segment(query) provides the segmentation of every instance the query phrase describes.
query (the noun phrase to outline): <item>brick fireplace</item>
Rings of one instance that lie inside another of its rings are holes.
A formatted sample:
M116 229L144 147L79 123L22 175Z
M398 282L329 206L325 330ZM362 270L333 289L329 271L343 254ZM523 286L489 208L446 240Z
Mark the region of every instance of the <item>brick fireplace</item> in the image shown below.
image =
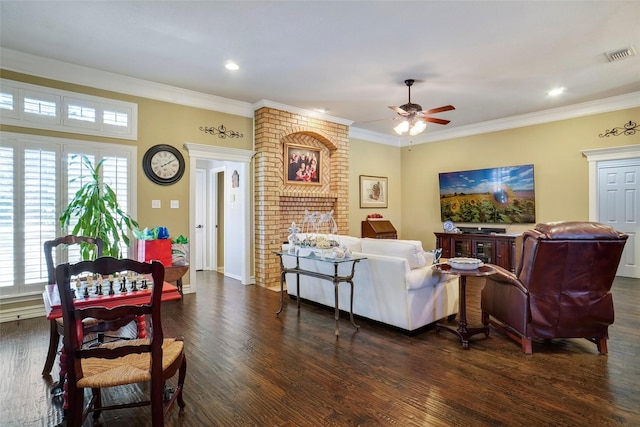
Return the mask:
M280 269L278 259L271 251L280 250L288 235L287 230L293 221L300 225L304 218L305 210L324 213L334 210L334 217L340 233L346 233L348 229L349 163L349 126L268 107L263 107L255 111L255 149L257 153L254 159L255 171L255 270L256 284L263 286L274 286L279 284ZM286 158L285 149L288 145L306 147L319 152L320 177L318 183L296 183L288 182L285 170Z

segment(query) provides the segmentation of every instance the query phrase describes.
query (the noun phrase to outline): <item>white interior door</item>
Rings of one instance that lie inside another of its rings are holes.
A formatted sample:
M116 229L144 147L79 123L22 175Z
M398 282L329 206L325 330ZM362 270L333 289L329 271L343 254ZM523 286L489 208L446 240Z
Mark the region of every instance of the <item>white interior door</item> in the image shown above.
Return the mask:
M634 159L618 160L598 162L598 213L599 221L629 235L618 270L617 274L626 277L640 278L639 254L640 244L640 199L639 195L640 165L640 158Z
M206 169L197 169L195 179L195 234L195 247L193 252L195 269L197 271L205 269L206 249L206 235L207 191L207 186L206 177L207 173Z

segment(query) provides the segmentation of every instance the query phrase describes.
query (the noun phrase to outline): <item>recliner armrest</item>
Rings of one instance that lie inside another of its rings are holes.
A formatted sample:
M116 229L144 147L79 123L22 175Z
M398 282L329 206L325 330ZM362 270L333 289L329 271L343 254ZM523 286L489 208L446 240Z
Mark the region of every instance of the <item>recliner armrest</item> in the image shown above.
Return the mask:
M486 279L499 284L516 286L519 289L524 293L528 293L527 289L514 273L496 265L490 265L496 270L496 274L490 275L486 277Z

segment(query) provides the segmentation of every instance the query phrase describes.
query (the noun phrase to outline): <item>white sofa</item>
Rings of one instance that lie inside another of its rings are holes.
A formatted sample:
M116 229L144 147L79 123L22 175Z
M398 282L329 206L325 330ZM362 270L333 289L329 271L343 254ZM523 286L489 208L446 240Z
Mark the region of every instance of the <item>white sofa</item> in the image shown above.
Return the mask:
M439 274L433 271L433 253L423 251L421 242L409 240L376 239L337 235L329 235L328 238L336 241L350 249L353 255L360 255L368 258L357 263L354 278L354 297L353 310L354 314L393 326L410 332L443 318L454 315L458 312L459 287L456 276ZM314 277L300 275L300 296L302 300L309 300L331 307L335 305L334 286L332 282ZM333 275L334 264L306 258L300 258L300 268ZM339 309L349 312L350 285L344 282L339 285ZM296 275L291 273L286 275L287 291L289 295L296 296ZM339 267L339 275L345 276L350 273L351 263L342 263ZM282 256L285 267L295 267L296 258L289 256ZM284 244L283 250L288 250L290 245Z

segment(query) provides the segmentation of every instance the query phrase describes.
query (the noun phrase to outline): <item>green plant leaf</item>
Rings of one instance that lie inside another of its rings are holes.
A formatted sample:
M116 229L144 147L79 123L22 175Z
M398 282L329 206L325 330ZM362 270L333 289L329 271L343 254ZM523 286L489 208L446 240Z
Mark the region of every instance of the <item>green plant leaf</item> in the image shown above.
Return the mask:
M104 255L121 257L120 244L129 245L128 233L137 227L138 223L119 207L116 194L108 184L100 182L100 172L106 159L103 159L94 166L87 156L80 155L83 164L89 174L78 177L73 180L81 179L86 181L75 194L67 207L61 214L59 222L63 230L67 230L72 222L77 221L71 233L77 235L102 238L104 244ZM81 254L84 260L96 256L88 247L84 251L81 246Z

